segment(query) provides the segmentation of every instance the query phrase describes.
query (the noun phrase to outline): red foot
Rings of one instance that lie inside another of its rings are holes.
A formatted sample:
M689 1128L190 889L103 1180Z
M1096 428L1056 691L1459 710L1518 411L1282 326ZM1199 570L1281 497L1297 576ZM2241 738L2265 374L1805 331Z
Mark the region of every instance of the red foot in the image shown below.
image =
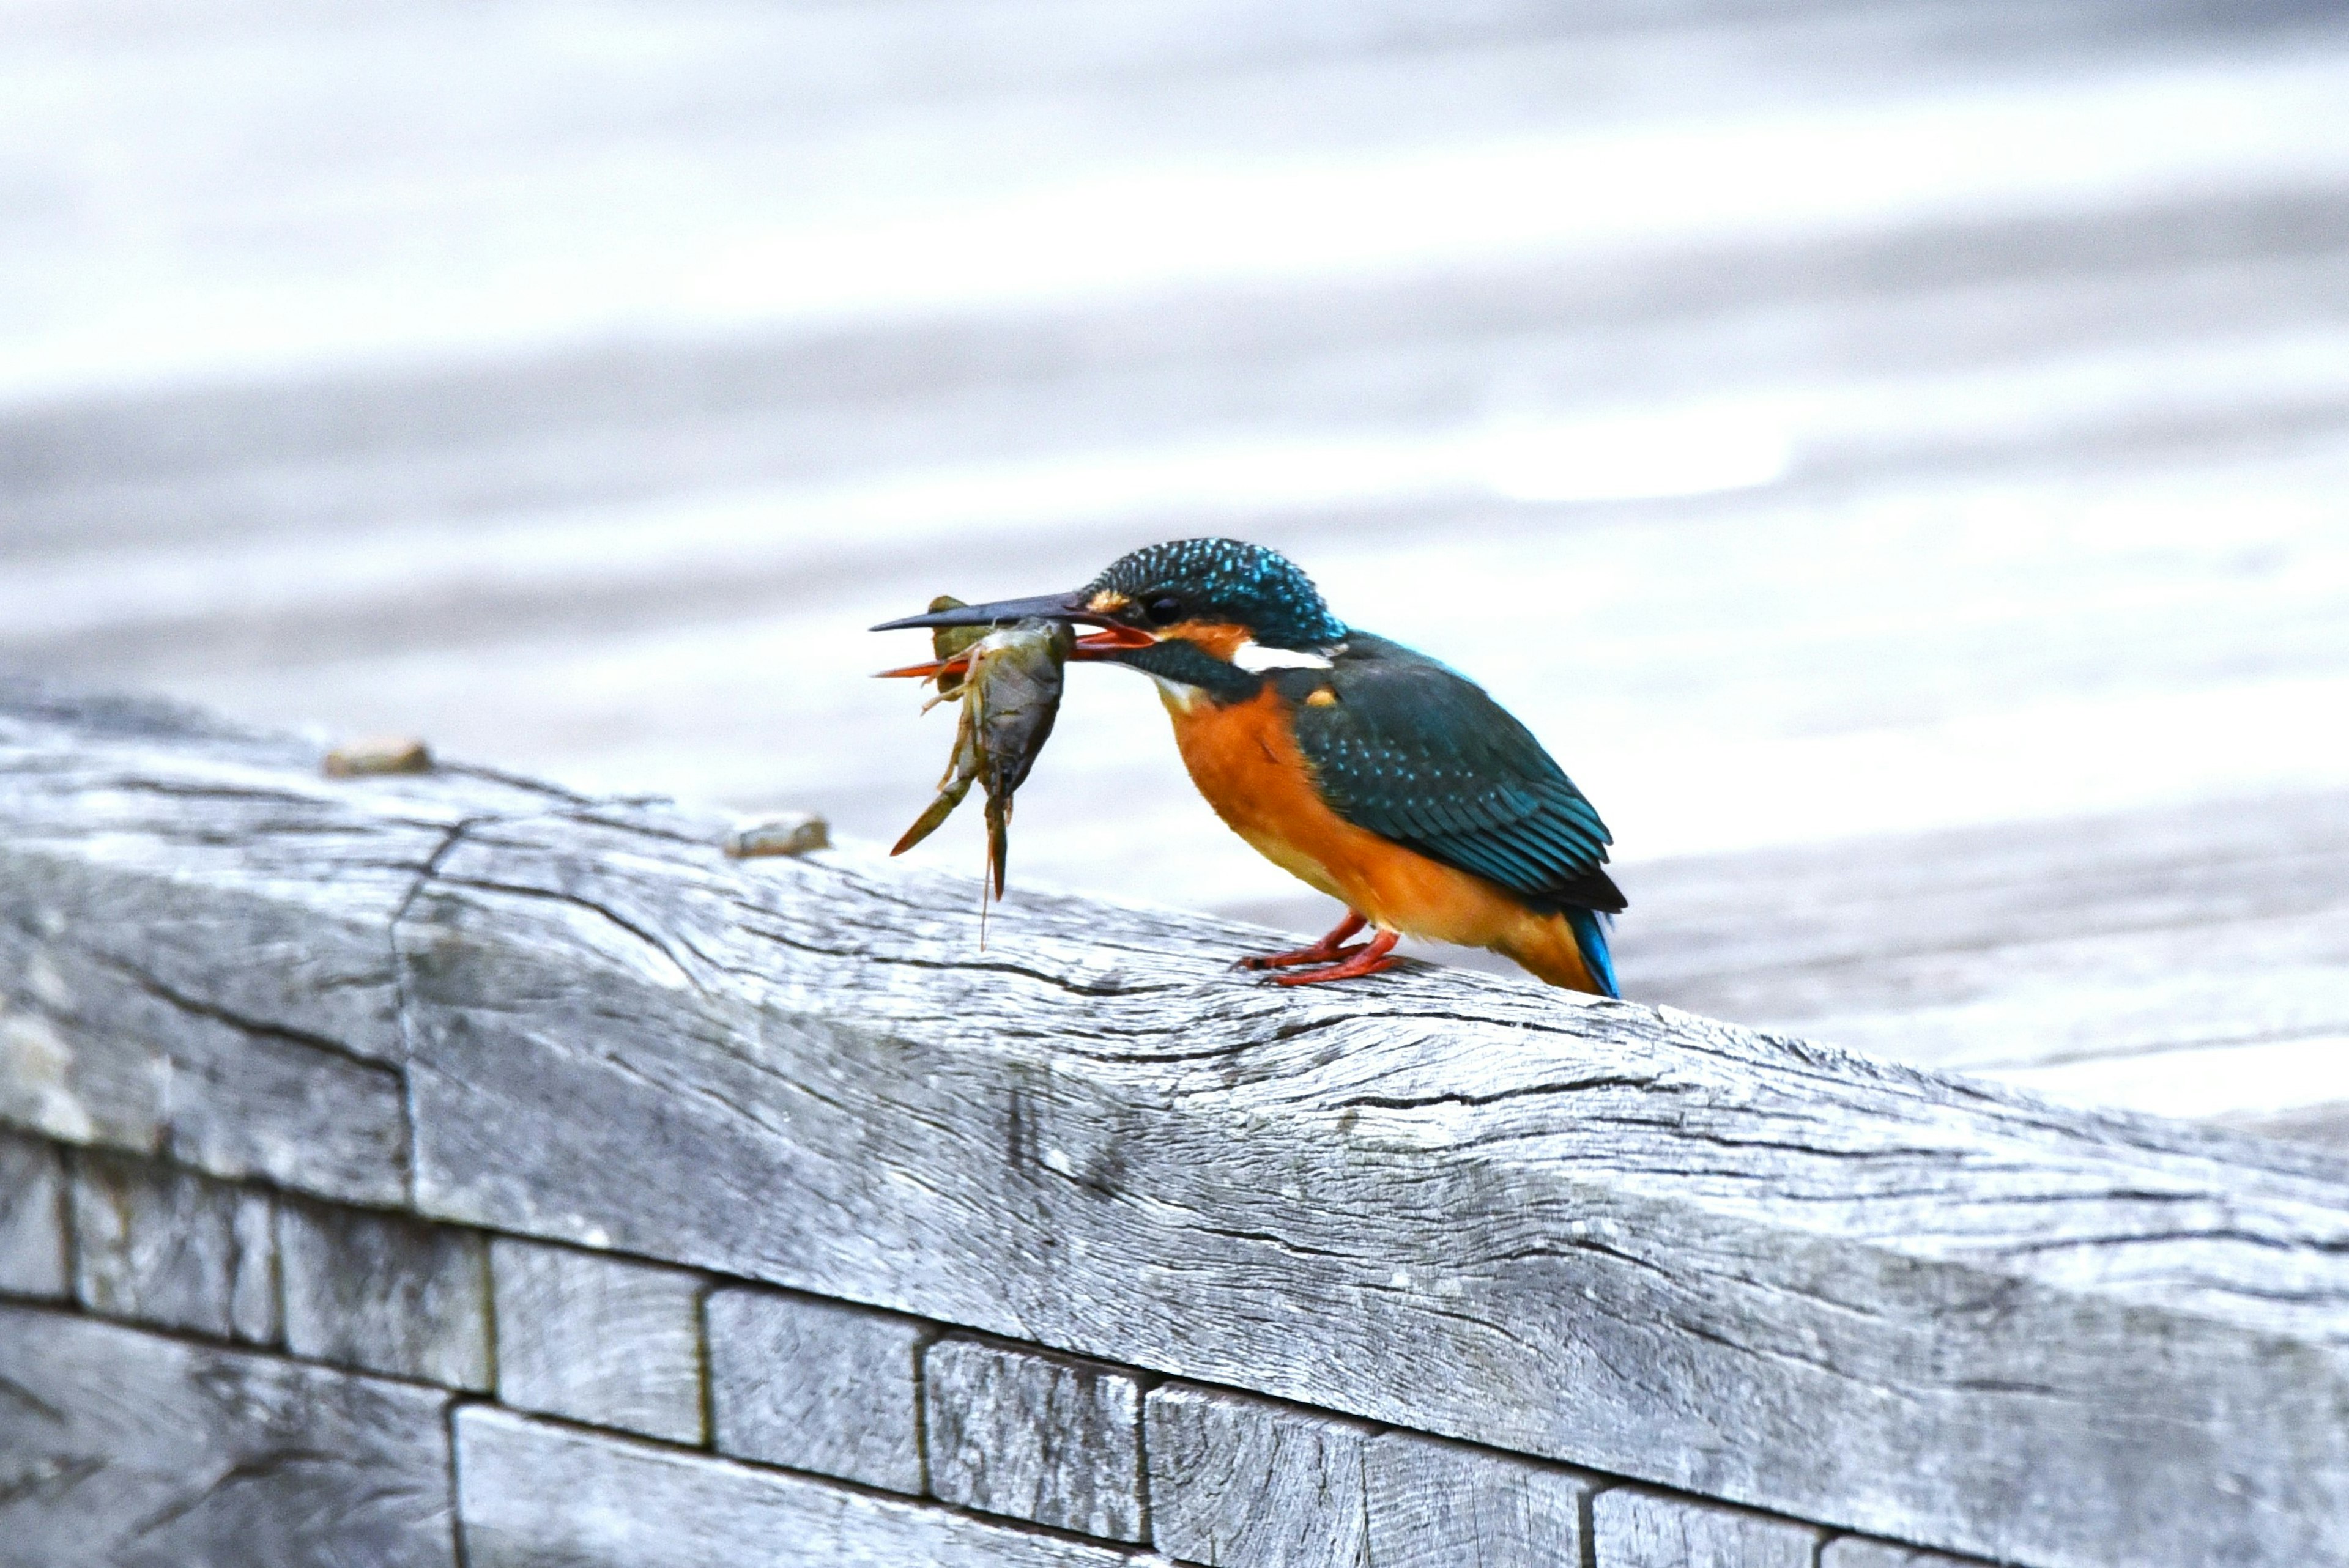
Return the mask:
M1305 948L1238 960L1235 966L1242 969L1259 970L1330 963L1350 955L1361 949L1342 945L1367 924L1365 916L1350 912L1339 925L1313 944Z
M1389 954L1399 939L1395 932L1381 931L1369 944L1348 951L1350 955L1333 965L1299 974L1275 976L1274 983L1284 985L1309 985L1353 978L1378 974L1402 962Z

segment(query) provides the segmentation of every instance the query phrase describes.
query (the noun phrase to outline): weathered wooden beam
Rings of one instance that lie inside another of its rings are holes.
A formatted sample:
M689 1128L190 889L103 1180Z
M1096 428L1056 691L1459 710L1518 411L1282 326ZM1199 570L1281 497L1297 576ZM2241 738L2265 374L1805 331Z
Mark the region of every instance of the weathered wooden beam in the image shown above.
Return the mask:
M385 970L414 1141L413 1204L428 1216L717 1271L1931 1546L2057 1568L2328 1561L2349 1551L2349 1171L2319 1154L2151 1119L2096 1115L1635 1004L1589 1003L1510 980L1418 968L1318 994L1268 989L1227 967L1260 934L1083 901L1018 894L996 912L982 952L970 882L907 873L853 851L763 863L729 861L719 820L667 807L508 794L506 810L478 810L467 779L343 795L336 822L356 859L406 867L406 887L347 915L399 954ZM147 887L167 864L179 907L214 910L209 941L244 953L244 923L288 921L236 857L243 843L298 913L336 903L336 858L302 880L302 825L253 821L214 798L220 749L205 738L78 737L66 714L47 743L147 780L144 824L45 827L30 851L0 839L0 873L28 859L103 889ZM22 751L0 758L0 814L21 794ZM413 825L469 820L419 858ZM313 786L285 768L266 787L309 801Z
M922 1346L932 1332L912 1320L755 1288L734 1287L713 1291L704 1304L710 1342L709 1399L714 1444L720 1452L906 1493L924 1491L919 1377Z
M808 1477L751 1468L698 1453L539 1422L499 1408L474 1407L460 1410L455 1421L465 1561L470 1568L697 1568L736 1563L806 1563L838 1568L1135 1568L1133 1557L1100 1545L1016 1529Z
M250 1564L361 1563L389 1568L454 1568L446 1394L420 1387L178 1339L49 1311L0 1305L0 1561L57 1568L172 1564L177 1568L250 1568Z
M72 1201L77 1297L92 1311L249 1343L273 1344L280 1328L272 1202L265 1192L231 1187L186 1171L85 1152L75 1160Z
M923 1356L922 1386L928 1491L944 1501L1100 1538L1143 1542L1146 1510L1141 1449L1143 1391L1139 1380L1120 1370L959 1338L932 1344Z
M573 1250L502 1238L492 1245L497 1397L508 1406L678 1442L698 1444L705 1439L704 1372L700 1336L702 1280L690 1274Z
M395 1202L404 1199L407 1145L391 921L426 864L465 819L563 798L464 773L336 783L319 776L323 746L244 732L171 705L125 700L68 701L0 681L0 811L7 857L0 888L0 1031L14 1068L0 1082L0 1118L64 1140L175 1158L225 1178L257 1176L345 1202Z

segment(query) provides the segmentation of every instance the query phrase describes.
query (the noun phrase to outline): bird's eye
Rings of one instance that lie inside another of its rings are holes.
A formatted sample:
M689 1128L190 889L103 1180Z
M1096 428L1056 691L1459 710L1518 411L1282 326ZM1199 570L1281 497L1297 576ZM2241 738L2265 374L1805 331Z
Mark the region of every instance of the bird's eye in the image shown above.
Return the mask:
M1145 615L1154 624L1161 625L1170 624L1181 617L1183 607L1181 600L1174 594L1160 594L1148 599L1143 606Z

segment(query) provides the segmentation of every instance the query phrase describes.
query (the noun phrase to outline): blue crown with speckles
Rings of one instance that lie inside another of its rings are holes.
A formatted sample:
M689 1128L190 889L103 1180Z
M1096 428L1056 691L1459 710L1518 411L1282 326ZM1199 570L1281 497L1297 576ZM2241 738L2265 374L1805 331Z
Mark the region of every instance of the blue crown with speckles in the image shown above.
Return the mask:
M1140 603L1164 593L1184 600L1186 619L1223 622L1248 627L1259 644L1301 651L1326 647L1344 639L1348 628L1332 615L1309 576L1287 558L1263 546L1231 539L1209 538L1170 542L1133 551L1112 563L1088 586L1088 592L1112 591Z

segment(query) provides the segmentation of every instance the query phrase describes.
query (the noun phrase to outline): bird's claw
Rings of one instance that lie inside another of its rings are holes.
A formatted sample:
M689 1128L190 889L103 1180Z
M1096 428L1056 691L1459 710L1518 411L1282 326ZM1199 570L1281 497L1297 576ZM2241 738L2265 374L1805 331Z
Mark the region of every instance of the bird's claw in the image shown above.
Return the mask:
M1400 957L1390 955L1371 956L1364 953L1325 967L1268 976L1268 984L1285 986L1294 986L1340 981L1376 975L1398 966L1402 961Z
M1393 966L1401 961L1391 953L1400 938L1393 931L1381 930L1366 944L1330 949L1328 954L1336 960L1299 973L1270 976L1272 985L1295 985L1337 981L1375 975ZM1321 954L1310 948L1296 954L1278 954L1276 958L1310 962ZM1316 948L1328 948L1330 942L1351 932L1340 932L1326 939Z
M1236 961L1232 967L1241 970L1258 972L1340 962L1361 952L1368 944L1358 944L1332 948L1314 947L1263 955L1247 956Z

